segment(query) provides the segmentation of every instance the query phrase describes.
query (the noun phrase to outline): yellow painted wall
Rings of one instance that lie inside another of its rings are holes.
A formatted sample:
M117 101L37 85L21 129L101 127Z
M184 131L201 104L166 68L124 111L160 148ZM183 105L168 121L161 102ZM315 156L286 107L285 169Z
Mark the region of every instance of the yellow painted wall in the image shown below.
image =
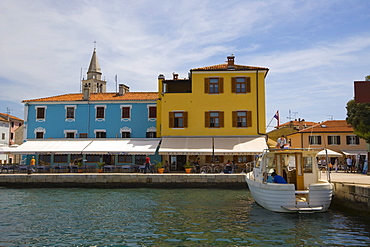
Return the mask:
M230 135L234 136L247 135L257 135L265 132L265 82L264 80L266 71L259 71L258 75L255 71L251 72L245 71L220 71L216 72L208 71L193 71L192 76L192 93L166 93L162 94L162 80L158 80L159 95L160 99L157 104L158 117L157 120L157 133L161 136L206 136L221 135L225 136ZM252 111L252 127L244 128L238 128L232 127L232 111L243 110ZM251 93L241 94L236 94L231 92L231 77L246 76L251 78ZM208 77L224 77L224 86L223 93L217 94L208 94L204 93L204 78ZM188 128L181 129L175 128L169 128L169 112L174 111L188 111ZM224 111L224 128L205 128L205 111ZM259 93L257 96L257 87ZM258 101L258 110L257 107L257 99Z

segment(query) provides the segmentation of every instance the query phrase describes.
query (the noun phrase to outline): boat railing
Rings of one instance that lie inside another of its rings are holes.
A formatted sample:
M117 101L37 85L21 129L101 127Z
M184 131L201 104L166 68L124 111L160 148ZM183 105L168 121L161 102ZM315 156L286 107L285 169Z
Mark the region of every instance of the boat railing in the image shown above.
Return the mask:
M255 163L255 161L251 161L251 162L246 163L246 171L245 172L247 173L251 171L252 171L255 166L256 161Z

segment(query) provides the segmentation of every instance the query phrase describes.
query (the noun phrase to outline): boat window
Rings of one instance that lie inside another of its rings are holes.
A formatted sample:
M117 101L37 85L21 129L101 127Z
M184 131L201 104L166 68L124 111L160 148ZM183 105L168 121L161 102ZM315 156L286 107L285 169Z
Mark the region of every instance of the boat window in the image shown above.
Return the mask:
M291 155L290 157L289 155L288 163L286 166L288 166L288 170L290 171L295 169L296 167L296 165L295 156Z
M266 162L265 166L269 169L265 169L268 170L271 168L276 168L276 159L273 157L268 157L266 158Z
M304 173L310 173L314 172L312 171L313 163L313 158L311 157L304 157Z

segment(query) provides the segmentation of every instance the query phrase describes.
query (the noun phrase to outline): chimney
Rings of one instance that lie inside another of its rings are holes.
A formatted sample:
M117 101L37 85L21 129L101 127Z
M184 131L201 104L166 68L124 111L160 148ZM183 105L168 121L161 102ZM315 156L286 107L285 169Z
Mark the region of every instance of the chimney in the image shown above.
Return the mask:
M173 72L173 80L178 80L178 74Z
M159 74L158 79L163 79L164 81L165 77L163 74Z
M83 100L84 100L88 101L90 98L90 89L88 84L86 84L84 85L83 94Z
M227 57L228 63L228 69L235 69L234 65L234 61L235 57L232 53L232 55Z
M129 87L123 84L119 84L119 95L121 96L127 93L128 91L129 93Z

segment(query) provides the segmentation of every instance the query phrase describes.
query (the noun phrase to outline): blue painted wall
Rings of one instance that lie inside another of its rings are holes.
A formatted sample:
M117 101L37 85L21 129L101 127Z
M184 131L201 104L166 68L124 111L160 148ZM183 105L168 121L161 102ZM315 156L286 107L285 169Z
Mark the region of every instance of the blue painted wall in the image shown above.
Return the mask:
M27 139L35 139L35 129L40 128L45 129L44 139L51 138L65 138L64 130L77 130L77 136L78 138L80 133L88 133L88 138L95 138L94 130L106 130L106 138L121 138L120 128L127 127L131 129L131 138L146 138L147 129L151 127L156 127L156 119L148 119L148 105L156 105L156 101L146 101L144 102L137 102L121 103L117 102L111 103L100 103L73 102L66 104L60 103L62 104L42 102L42 104L29 104L27 108L27 118L25 122L27 129ZM121 121L121 105L127 106L131 106L131 117L130 121ZM46 106L45 117L45 122L40 122L36 121L36 106ZM75 113L75 121L66 121L66 111L65 106L76 106ZM96 106L105 106L105 119L102 121L96 119Z

